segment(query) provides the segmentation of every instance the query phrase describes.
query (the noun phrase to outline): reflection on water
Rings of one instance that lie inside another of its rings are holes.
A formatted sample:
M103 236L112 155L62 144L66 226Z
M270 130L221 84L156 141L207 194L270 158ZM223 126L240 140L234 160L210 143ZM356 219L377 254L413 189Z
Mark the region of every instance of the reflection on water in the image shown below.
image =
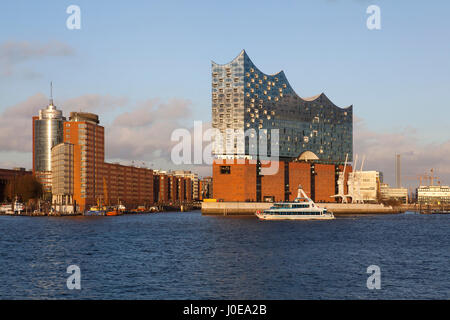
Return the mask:
M339 217L331 221L284 221L262 222L252 218L204 217L198 212L110 217L58 217L52 218L0 217L0 255L1 259L0 298L51 299L55 298L122 299L331 299L361 298L378 299L403 298L450 298L450 284L448 280L450 248L450 215L419 215L415 214L358 216ZM81 266L81 290L67 290L66 285L66 267L72 264ZM382 290L366 289L367 267L373 264L381 266Z

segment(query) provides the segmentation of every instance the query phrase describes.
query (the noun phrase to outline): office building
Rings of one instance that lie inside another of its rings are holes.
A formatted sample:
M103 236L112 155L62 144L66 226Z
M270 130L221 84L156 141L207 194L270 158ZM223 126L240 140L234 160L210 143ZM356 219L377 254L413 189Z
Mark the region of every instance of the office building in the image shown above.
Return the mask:
M148 169L105 162L104 137L104 128L100 126L98 116L91 113L71 112L69 121L64 122L64 142L53 147L52 152L54 159L53 183L55 187L52 196L54 205L73 205L75 210L83 211L96 204L109 205L123 204L129 208L135 208L140 205L153 205L153 171Z
M382 183L380 185L380 199L383 201L390 200L394 200L404 204L408 204L408 189L406 188L391 188L388 184Z
M32 118L33 138L33 172L43 185L45 192L50 193L51 189L52 179L51 174L52 170L51 166L52 162L51 155L51 151L52 147L62 142L63 142L63 125L64 119L62 115L62 111L57 109L53 102L53 98L50 98L49 106L39 111L39 116L35 116Z
M417 200L419 204L424 205L442 205L446 204L446 205L450 204L450 186L433 185L428 186L419 186L416 191L417 195Z

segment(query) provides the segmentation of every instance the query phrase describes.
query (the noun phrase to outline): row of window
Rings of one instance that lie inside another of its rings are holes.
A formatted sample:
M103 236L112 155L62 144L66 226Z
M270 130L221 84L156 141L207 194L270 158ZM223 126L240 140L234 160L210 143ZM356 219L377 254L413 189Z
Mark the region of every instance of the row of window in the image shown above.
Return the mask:
M277 215L319 215L322 213L318 212L291 212L287 211L285 212L274 212L266 213L264 214Z

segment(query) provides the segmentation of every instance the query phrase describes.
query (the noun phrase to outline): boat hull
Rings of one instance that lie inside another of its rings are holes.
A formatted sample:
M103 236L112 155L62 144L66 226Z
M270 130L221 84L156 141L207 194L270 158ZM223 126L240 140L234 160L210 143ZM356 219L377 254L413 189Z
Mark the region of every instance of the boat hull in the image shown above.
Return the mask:
M330 214L318 215L277 215L273 214L255 213L256 216L261 220L330 220L335 219L334 215Z
M117 216L122 215L122 212L114 211L109 211L111 212L107 212L106 215L107 216Z
M85 213L84 211L84 216L105 216L106 212L104 211L86 211Z

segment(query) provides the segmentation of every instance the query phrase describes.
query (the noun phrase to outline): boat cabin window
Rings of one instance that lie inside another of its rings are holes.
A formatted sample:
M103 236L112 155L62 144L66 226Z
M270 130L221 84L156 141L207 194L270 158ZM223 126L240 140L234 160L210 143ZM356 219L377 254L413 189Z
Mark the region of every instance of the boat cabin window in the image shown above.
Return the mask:
M321 213L319 212L296 212L292 211L286 212L280 211L282 212L273 212L267 213L265 214L278 215L321 215Z
M292 207L295 208L309 208L309 204L293 204Z
M272 208L276 209L283 208L290 208L289 204L277 203L275 203Z

